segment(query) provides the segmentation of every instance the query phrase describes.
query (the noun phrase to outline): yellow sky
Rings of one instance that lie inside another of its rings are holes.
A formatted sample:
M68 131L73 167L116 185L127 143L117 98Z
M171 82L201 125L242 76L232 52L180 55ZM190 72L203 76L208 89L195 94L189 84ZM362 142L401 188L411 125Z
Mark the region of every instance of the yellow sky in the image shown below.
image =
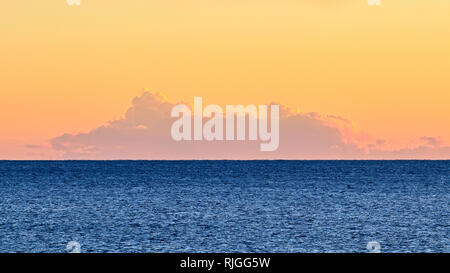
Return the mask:
M205 103L259 104L274 101L308 112L338 115L350 119L362 131L377 138L387 139L392 147L408 146L422 136L442 137L449 144L450 137L450 0L384 0L380 7L368 6L364 0L289 1L223 0L174 0L154 1L82 0L82 6L68 6L64 0L43 1L33 0L7 0L0 3L0 149L14 154L13 143L39 143L63 133L84 132L123 115L133 97L140 94L143 88L164 93L172 101L192 101L194 96L203 96Z

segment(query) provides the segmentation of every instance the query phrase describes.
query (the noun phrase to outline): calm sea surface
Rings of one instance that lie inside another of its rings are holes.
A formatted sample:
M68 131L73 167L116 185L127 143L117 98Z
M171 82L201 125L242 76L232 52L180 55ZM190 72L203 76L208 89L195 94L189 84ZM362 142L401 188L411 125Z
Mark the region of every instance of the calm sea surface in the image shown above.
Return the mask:
M0 161L0 252L64 252L68 241L78 241L82 252L366 252L367 243L374 240L380 243L382 252L450 252L450 161L90 161L16 162Z

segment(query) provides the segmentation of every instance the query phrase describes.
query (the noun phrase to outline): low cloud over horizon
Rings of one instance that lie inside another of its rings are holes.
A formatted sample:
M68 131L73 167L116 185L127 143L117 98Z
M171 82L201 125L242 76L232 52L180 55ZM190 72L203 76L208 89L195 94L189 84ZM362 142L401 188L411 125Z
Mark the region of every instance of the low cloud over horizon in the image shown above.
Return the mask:
M51 149L57 152L62 159L160 159L164 160L177 159L450 159L450 147L445 145L444 141L437 137L421 137L421 143L417 147L392 150L382 149L387 140L370 138L354 129L351 122L344 118L330 115L326 116L316 113L298 113L280 104L280 142L279 149L273 152L260 152L259 147L260 141L184 141L176 142L171 138L170 129L176 118L171 118L170 113L174 103L170 103L163 95L146 92L132 100L132 106L128 109L123 118L109 122L86 133L70 134L63 134L50 140ZM39 148L29 144L30 149Z

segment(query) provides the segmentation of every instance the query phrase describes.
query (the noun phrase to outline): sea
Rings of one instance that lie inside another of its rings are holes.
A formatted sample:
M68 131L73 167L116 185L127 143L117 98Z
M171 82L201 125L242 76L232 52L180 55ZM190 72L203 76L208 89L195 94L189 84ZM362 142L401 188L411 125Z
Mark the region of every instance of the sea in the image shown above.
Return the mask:
M59 253L73 251L88 253L143 252L172 253L196 252L205 253L240 252L251 253L270 252L297 253L368 252L376 249L381 252L450 252L450 161L417 161L0 161L0 252L18 252Z

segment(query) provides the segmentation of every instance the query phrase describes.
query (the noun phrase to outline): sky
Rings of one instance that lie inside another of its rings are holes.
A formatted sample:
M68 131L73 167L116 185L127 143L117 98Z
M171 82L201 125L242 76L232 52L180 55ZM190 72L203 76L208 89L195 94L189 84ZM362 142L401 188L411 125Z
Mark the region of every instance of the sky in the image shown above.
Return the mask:
M80 6L69 6L65 0L42 1L36 0L6 0L0 2L0 159L159 159L221 158L358 159L403 158L450 159L450 16L450 2L446 0L383 0L381 6L371 6L364 0L281 0L277 1L259 0L167 0L161 1L139 0L82 0ZM282 116L280 147L277 153L255 154L251 143L179 143L175 145L166 134L170 123L168 107L180 102L192 102L195 96L202 96L205 104L265 104L277 102L289 113ZM141 124L126 117L130 110L138 109L143 113Z

